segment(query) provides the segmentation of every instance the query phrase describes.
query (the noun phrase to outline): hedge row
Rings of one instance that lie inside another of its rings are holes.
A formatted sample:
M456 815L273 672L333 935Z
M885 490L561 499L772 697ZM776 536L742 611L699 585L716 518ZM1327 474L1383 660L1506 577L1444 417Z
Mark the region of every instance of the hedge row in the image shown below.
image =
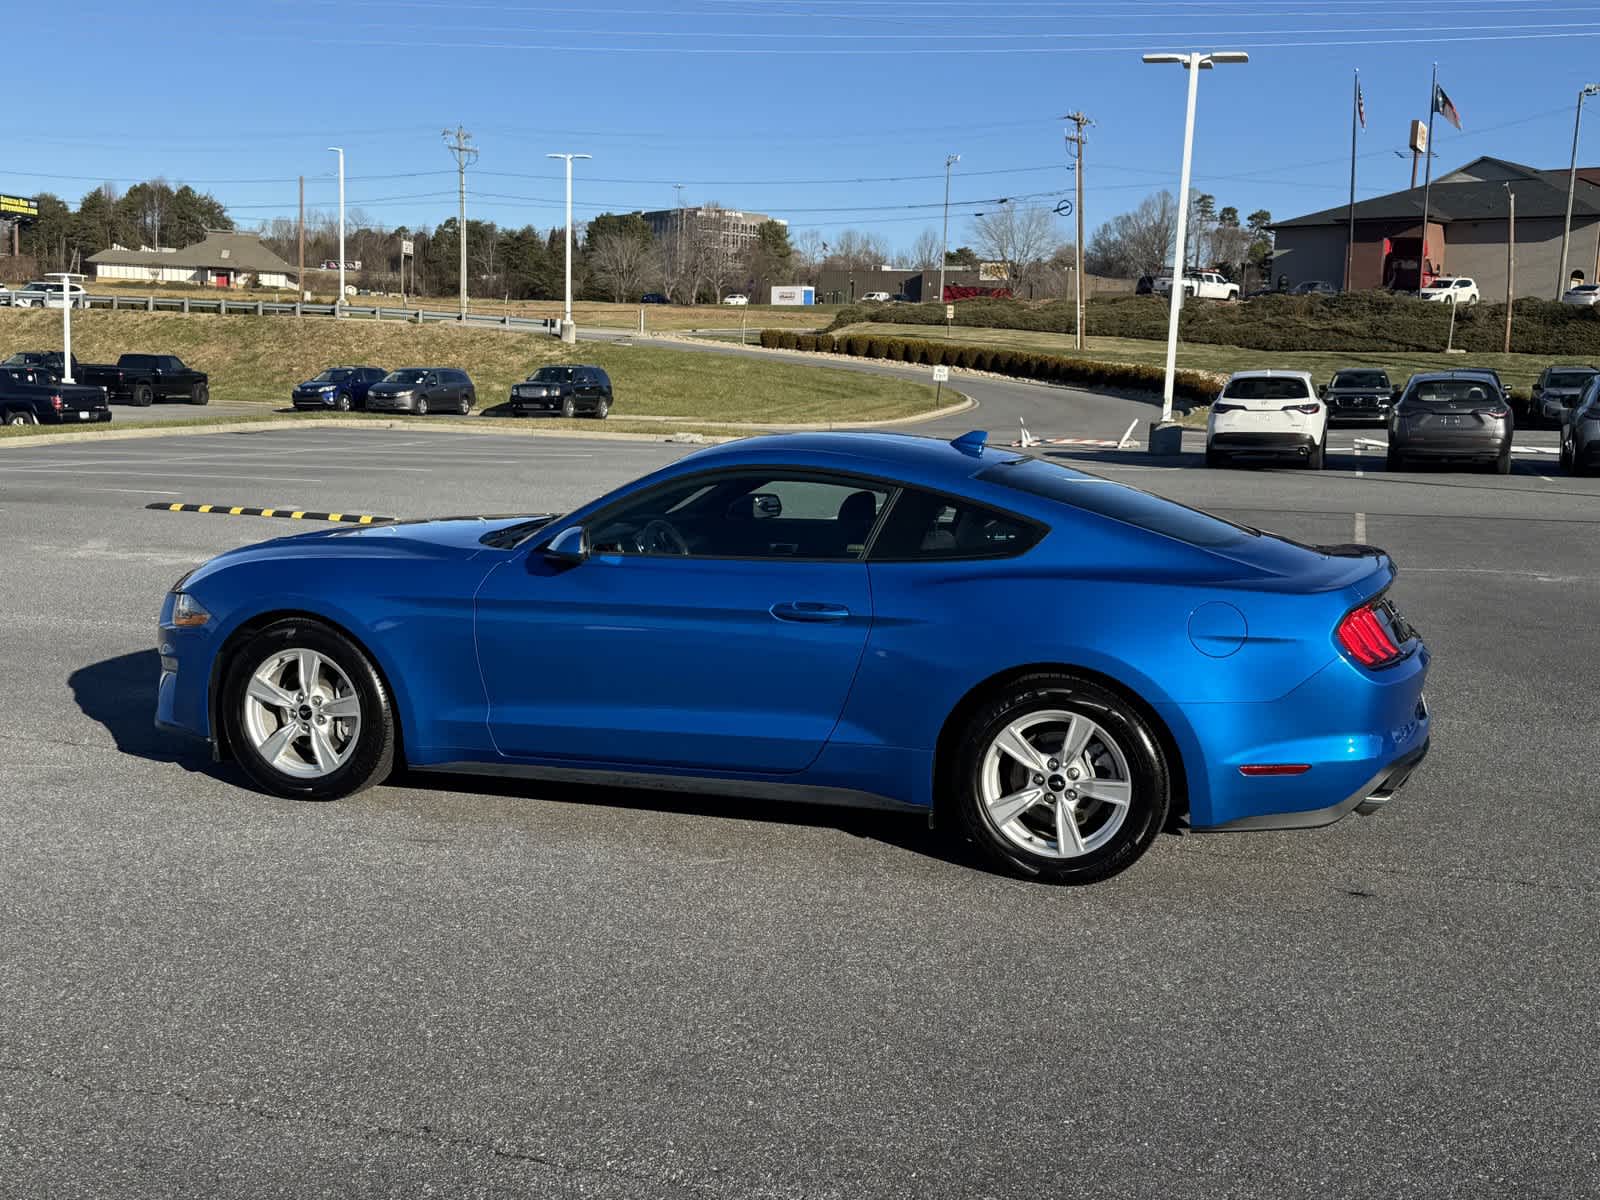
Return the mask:
M1026 350L1016 350L860 333L843 335L797 333L792 330L762 330L759 343L764 347L831 353L931 366L946 365L1053 383L1144 393L1161 393L1165 372L1160 367L1084 360ZM1218 392L1222 378L1206 372L1178 371L1174 382L1177 398L1208 405Z
M1440 352L1450 337L1450 306L1384 292L1360 292L1333 296L1267 295L1240 305L1189 301L1181 313L1181 337L1185 342L1236 346L1261 351ZM1529 298L1515 302L1512 351L1582 361L1600 360L1600 311ZM1072 334L1076 315L1070 300L1039 303L985 299L956 304L955 325ZM1162 297L1130 296L1094 300L1085 307L1087 335L1162 340L1166 335L1169 308ZM1453 345L1470 352L1501 352L1504 344L1505 306L1486 304L1457 312ZM829 331L869 321L937 326L946 323L942 304L849 306L838 313Z

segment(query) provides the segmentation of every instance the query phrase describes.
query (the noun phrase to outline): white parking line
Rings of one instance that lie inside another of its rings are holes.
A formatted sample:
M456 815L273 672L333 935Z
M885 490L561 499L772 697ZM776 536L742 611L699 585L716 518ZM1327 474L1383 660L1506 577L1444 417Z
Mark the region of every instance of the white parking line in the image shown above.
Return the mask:
M98 474L125 477L154 476L170 481L177 477L188 479L219 479L226 480L245 479L282 482L323 483L324 479L309 477L290 477L241 473L207 474L188 472L160 471L150 472L118 469L108 470L85 469L74 467L31 468L26 473L42 475L57 473L80 474Z
M1360 444L1356 444L1353 449L1356 457L1355 477L1360 478L1364 478L1364 471L1361 462L1361 458L1362 448Z
M1366 514L1362 512L1355 512L1354 519L1353 542L1364 545L1367 536L1366 529Z
M139 494L148 495L179 496L182 492L164 490L150 489L102 488L76 489L76 490L97 493Z

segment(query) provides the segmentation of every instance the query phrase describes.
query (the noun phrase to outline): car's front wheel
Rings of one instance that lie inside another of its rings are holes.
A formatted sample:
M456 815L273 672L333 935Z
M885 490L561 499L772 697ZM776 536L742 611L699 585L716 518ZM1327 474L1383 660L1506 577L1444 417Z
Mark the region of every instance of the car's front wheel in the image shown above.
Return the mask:
M574 397L569 394L563 398L560 410L561 417L565 419L571 419L575 417L576 413L576 407Z
M351 400L349 395L345 392L341 392L336 395L334 402L334 407L338 412L345 413L351 411Z
M418 397L414 403L414 411L415 415L424 416L428 415L429 411L428 400L424 397Z
M1010 873L1043 882L1071 884L1097 882L1126 869L1146 851L1166 821L1170 800L1169 770L1153 729L1132 704L1109 690L1071 675L1048 673L1022 677L970 718L954 759L953 798L963 832L993 864Z
M328 626L307 618L276 622L252 636L226 663L220 708L224 735L242 769L263 789L286 797L317 800L338 799L383 781L393 768L396 742L394 716L387 689L368 656L348 638Z

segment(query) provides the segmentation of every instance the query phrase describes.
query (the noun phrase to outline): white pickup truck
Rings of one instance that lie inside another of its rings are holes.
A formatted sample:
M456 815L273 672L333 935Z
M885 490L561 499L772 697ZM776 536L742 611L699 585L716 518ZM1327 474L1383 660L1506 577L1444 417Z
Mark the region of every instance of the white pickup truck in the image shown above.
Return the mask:
M1241 293L1240 286L1227 280L1216 272L1190 272L1183 277L1183 293L1185 297L1220 300L1239 300ZM1153 281L1152 290L1155 294L1170 295L1173 284L1171 276L1162 276Z

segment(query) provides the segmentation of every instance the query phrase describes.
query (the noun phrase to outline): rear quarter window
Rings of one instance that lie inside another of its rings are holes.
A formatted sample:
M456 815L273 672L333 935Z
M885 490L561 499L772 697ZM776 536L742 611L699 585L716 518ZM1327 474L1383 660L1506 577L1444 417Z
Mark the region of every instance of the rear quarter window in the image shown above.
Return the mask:
M1256 535L1255 531L1212 515L1132 487L1030 457L1000 464L979 472L976 479L1053 500L1078 510L1100 516L1200 547L1216 547L1234 544Z

